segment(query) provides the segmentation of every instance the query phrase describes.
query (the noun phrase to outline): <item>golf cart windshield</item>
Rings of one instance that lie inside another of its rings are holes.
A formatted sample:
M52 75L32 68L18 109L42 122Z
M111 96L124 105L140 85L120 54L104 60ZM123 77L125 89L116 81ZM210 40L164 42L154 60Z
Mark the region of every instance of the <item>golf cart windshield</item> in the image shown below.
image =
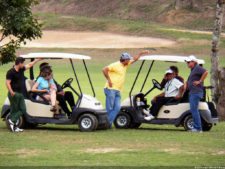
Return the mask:
M82 55L78 54L64 53L28 53L30 54L22 55L20 56L26 59L30 59L33 60L38 58L47 59L69 59L74 75L75 79L79 89L79 93L75 90L72 87L72 89L75 93L77 95L80 97L83 93L81 87L77 74L73 61L74 60L82 60L84 66L88 79L89 82L93 93L94 98L95 97L95 93L93 85L90 77L89 72L87 68L85 60L89 60L92 58L89 56ZM34 79L34 75L33 68L31 68L30 71L30 79L32 80Z

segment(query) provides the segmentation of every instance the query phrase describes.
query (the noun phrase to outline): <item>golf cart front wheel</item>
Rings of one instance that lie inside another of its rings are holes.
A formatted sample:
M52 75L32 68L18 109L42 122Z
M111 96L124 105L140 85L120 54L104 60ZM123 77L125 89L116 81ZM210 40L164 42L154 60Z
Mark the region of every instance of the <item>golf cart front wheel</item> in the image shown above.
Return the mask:
M122 129L129 128L131 120L130 116L126 113L122 113L118 114L114 122L115 127L118 128Z
M95 116L91 114L84 114L79 118L78 122L79 128L81 132L90 132L96 130L98 126L98 121L96 117L97 116Z
M194 124L193 119L191 115L189 115L185 117L183 125L185 130L188 131L193 129L194 128Z
M20 128L25 128L25 120L23 116L20 116L15 125ZM8 120L10 119L10 113L8 113L5 118L6 125L8 129L10 129Z

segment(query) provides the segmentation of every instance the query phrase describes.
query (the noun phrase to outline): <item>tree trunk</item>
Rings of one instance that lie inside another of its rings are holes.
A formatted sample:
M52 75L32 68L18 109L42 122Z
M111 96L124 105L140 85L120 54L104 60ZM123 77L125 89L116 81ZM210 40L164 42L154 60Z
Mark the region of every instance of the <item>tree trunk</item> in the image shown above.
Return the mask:
M213 101L217 104L220 96L219 89L219 81L218 72L219 68L218 61L219 63L218 53L218 49L220 37L221 29L222 29L223 13L224 11L223 6L223 2L222 0L218 0L217 4L216 13L216 17L213 34L212 41L212 47L211 68L211 85L214 86L214 89L212 89L212 97Z
M223 119L225 118L224 112L225 114L224 107L225 107L224 96L225 85L224 81L225 75L224 70L220 71L219 70L219 62L218 53L219 49L218 49L220 38L220 37L222 26L223 19L224 7L225 0L217 0L216 15L215 23L214 28L212 39L212 48L211 67L211 84L214 88L212 90L212 99L215 103L217 105L217 109L219 114L219 116L222 120Z
M219 87L220 95L217 106L217 111L219 112L219 116L220 120L225 120L225 66L224 68L220 69L219 74Z

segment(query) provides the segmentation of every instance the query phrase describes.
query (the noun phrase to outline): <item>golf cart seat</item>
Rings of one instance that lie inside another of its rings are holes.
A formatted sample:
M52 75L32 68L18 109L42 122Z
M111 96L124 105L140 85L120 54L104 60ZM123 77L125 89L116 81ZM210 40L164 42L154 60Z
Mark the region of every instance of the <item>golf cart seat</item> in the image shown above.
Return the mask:
M33 102L35 102L43 104L49 105L49 102L43 97L43 93L33 92L32 93L32 88L35 83L35 81L29 79L28 78L25 82L27 93L29 101L30 100ZM36 98L38 96L42 99L37 100Z

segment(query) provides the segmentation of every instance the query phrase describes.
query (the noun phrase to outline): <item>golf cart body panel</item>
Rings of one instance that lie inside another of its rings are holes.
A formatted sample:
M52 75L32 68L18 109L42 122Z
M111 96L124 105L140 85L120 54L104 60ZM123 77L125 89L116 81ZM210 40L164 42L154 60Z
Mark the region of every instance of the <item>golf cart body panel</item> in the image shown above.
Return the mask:
M158 113L157 119L158 118L164 119L173 118L175 119L180 117L183 113L184 112L190 110L190 104L188 103L178 103L180 104L170 105L166 105L162 106L162 107ZM207 103L203 102L200 102L199 105L198 109L201 110L208 110L208 106Z
M103 110L103 106L100 101L96 98L89 95L84 95L86 94L82 95L82 100L81 98L80 106L78 107L82 108L86 108L94 110Z
M85 60L89 60L92 58L84 55L65 53L30 53L26 55L20 55L24 58L33 60L37 58L52 59L69 59L75 78L78 87L78 91L74 89L71 85L73 78L69 78L62 86L63 89L69 87L74 94L78 97L76 104L72 111L71 117L63 117L58 119L54 118L54 114L62 114L66 114L65 113L60 106L58 100L56 103L57 111L54 113L50 111L51 107L50 103L43 98L41 100L37 100L36 93L32 92L32 88L35 83L34 79L34 75L33 68L30 69L30 79L25 80L25 85L27 92L27 96L25 99L26 108L27 112L23 116L25 123L34 124L48 124L46 123L55 124L78 124L81 131L92 131L98 128L106 129L108 126L108 120L106 110L104 110L102 105L100 101L95 97L95 93L91 79L86 65ZM79 81L76 70L75 69L74 64L72 60L81 60L83 63L93 94L93 96L88 95L83 93ZM10 110L10 104L8 98L7 98L2 108L1 117L5 119ZM81 119L82 114L86 118ZM89 124L86 126L84 125Z
M133 84L129 93L129 97L124 100L121 104L121 110L114 122L115 126L119 126L116 128L131 128L135 126L139 127L141 123L156 124L173 124L178 127L179 126L184 126L184 120L188 121L191 115L189 102L188 101L188 92L185 97L178 101L174 101L167 103L161 107L155 119L148 121L144 119L145 116L142 110L150 107L147 103L147 96L150 92L156 88L162 91L162 89L158 82L154 79L152 80L153 84L153 87L144 93L143 90L153 66L155 61L160 61L176 63L184 63L188 57L184 56L162 55L146 55L148 56L143 56L138 60L142 60L142 62L135 78ZM206 96L204 92L204 98L200 101L198 109L199 109L200 115L206 128L205 127L204 131L209 131L212 125L218 123L217 111L214 104L210 102L206 102ZM139 93L133 94L132 93L141 72L146 61L151 61L151 63L146 74L145 78ZM203 65L205 61L198 58L198 64ZM129 122L129 124L124 124L121 126L118 124L122 122ZM128 119L124 119L128 114ZM185 130L189 130L190 129L185 128Z

